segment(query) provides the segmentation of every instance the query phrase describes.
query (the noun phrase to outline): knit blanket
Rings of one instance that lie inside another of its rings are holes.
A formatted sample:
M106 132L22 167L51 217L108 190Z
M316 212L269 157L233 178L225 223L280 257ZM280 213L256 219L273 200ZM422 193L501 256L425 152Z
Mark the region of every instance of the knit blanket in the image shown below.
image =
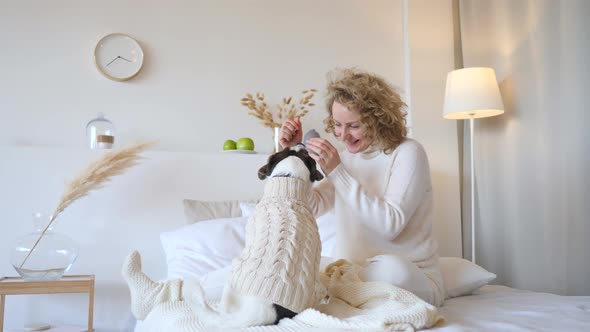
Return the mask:
M425 302L410 292L384 282L364 282L359 279L360 266L348 262L344 260L339 260L329 265L322 273L322 281L328 290L328 299L314 308L307 309L291 319L282 319L278 325L270 326L251 327L240 330L247 332L296 332L310 331L314 328L365 331L412 331L432 327L444 321L443 317L438 314L437 308ZM195 332L214 331L211 327L203 326L191 310L188 304L183 301L171 301L157 304L148 315L139 330L144 332L161 331Z

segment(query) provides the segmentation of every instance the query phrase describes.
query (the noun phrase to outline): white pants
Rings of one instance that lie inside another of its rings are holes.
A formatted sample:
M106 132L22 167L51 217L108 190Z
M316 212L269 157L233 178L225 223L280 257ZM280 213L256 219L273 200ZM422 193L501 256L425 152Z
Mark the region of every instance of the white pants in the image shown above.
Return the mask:
M429 303L436 306L441 306L444 302L444 287L438 265L429 267L420 268L410 261L402 257L394 255L379 255L367 260L367 264L360 273L360 278L364 281L382 281L387 282L409 291ZM208 273L199 279L205 293L206 300L219 300L223 294L223 289L231 271L231 265L227 267ZM321 270L335 259L326 257L322 257L321 266Z
M444 286L438 265L420 268L417 265L401 256L393 255L379 255L367 260L367 264L360 273L361 280L366 281L382 281L387 282L411 292L425 301L436 306L442 306L445 298Z

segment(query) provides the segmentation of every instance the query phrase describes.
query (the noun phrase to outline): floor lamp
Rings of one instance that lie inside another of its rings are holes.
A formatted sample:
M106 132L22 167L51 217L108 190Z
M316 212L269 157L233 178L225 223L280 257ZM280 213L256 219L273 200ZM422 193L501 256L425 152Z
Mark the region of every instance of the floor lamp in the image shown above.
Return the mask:
M492 68L475 67L455 70L451 72L447 76L443 117L447 119L469 119L470 135L470 168L471 200L471 229L472 251L472 262L476 263L475 254L475 179L474 156L474 119L495 116L504 113L504 107L494 71Z

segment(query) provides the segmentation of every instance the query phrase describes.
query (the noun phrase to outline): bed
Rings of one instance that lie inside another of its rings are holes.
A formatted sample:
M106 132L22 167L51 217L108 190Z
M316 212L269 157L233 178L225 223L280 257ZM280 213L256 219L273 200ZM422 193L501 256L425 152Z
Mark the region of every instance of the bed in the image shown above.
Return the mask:
M444 323L429 330L432 331L448 332L471 331L584 331L590 330L590 298L586 296L560 296L552 294L519 290L504 286L494 285L485 285L471 295L453 298L446 301L440 312L447 319ZM308 331L328 331L327 329L308 329ZM137 331L142 330L140 321L138 322ZM330 329L329 331L351 331L345 330ZM274 328L278 332L282 329Z
M239 247L241 237L238 223L224 222L219 219L244 219L244 213L262 192L262 184L254 174L267 158L263 154L241 155L236 154L150 151L141 165L114 180L106 187L71 206L60 222L61 229L80 244L80 255L70 274L96 274L95 327L100 332L142 331L142 324L130 318L129 295L120 273L122 260L131 250L138 249L144 258L144 271L155 279L186 276L192 273L199 276L224 266ZM590 297L568 297L520 290L494 285L489 272L471 265L466 261L455 261L447 270L456 274L446 282L459 294L465 294L448 299L439 312L447 319L444 324L434 327L434 331L590 331ZM5 215L0 221L4 231L0 233L0 261L7 262L12 239L29 231L28 217L31 207L51 208L63 188L63 182L96 157L99 152L83 149L2 147L0 151L5 158L0 165L0 209ZM88 301L85 297L53 295L45 297L15 297L6 302L5 327L19 329L25 324L42 321L84 326ZM187 234L185 226L215 224L217 229L206 232L210 241L191 241L200 244L199 248L182 244L190 240L190 234L181 239L181 233ZM324 246L323 256L328 256L332 238L329 231L330 215L318 220ZM0 275L15 275L12 266L5 264L0 266ZM195 204L192 209L184 201L208 202L204 205ZM42 168L37 167L39 160L53 160ZM223 208L212 208L210 202L222 203ZM204 217L203 209L210 214ZM223 235L223 244L218 240Z
M436 331L581 331L590 330L590 296L561 296L553 294L521 290L499 285L488 285L496 278L494 274L466 260L455 257L440 257L441 270L447 289L447 299L444 306L437 311L445 320L430 329ZM184 208L187 225L161 234L160 238L167 260L167 275L172 278L222 279L232 258L240 252L244 239L243 227L255 206L255 201L200 201L184 199ZM335 216L328 214L317 219L322 241L323 268L330 262L330 250L333 245ZM352 331L355 329L314 328L293 323L282 324L278 326L250 328L243 331L279 332L284 331ZM216 301L221 294L223 283L206 290L209 300ZM140 321L136 327L136 331L153 331ZM169 308L159 308L158 315L166 315ZM149 316L145 323L149 324Z
M526 291L498 285L486 285L473 293L473 295L458 297L447 300L441 310L447 321L444 325L432 330L450 332L461 331L590 331L590 296L561 296L552 294Z

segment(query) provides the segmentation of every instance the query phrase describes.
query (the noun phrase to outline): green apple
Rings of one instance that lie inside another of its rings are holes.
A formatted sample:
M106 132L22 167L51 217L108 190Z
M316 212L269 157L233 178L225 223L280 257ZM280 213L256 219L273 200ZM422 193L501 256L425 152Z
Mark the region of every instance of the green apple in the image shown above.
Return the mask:
M226 140L223 145L223 150L236 150L237 148L237 143L233 140Z
M255 144L254 146L254 142L251 138L245 137L244 138L240 138L237 142L237 149L240 150L254 150Z

